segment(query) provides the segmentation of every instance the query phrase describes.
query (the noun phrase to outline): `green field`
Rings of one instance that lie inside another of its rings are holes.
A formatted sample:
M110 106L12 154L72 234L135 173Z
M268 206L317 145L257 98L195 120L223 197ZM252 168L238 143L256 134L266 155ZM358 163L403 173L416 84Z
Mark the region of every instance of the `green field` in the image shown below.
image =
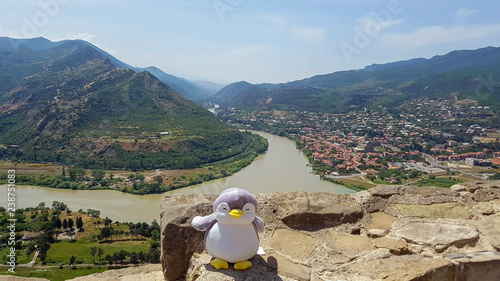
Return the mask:
M446 187L450 187L456 184L462 182L457 180L448 178L437 178L433 179L423 179L415 183L416 185L421 186L427 186Z
M25 264L31 261L33 257L34 253L32 253L28 256L26 255L26 251L24 250L16 250L16 258L17 258L16 262L21 264ZM10 255L10 249L7 247L6 247L0 251L0 259L2 262L3 263L4 262L4 258L6 258L9 253Z
M115 252L118 252L122 250L129 252L142 252L147 253L149 249L149 245L148 241L120 241L109 243L87 242L86 237L75 242L70 242L67 240L52 244L47 254L48 258L57 264L63 263L68 264L70 255L75 255L77 263L89 264L93 264L93 258L91 254L91 248L95 247L104 249L103 260L106 255L111 255ZM96 262L98 261L96 256Z

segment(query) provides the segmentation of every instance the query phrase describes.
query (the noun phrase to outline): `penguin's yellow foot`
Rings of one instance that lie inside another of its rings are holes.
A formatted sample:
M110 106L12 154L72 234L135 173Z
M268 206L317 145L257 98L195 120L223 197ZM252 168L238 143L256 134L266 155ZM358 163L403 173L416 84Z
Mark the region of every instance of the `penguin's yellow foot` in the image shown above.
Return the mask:
M222 269L228 269L228 265L227 261L225 261L217 258L211 261L211 265L215 267L217 270Z
M252 265L253 264L249 261L244 261L236 263L235 262L234 269L239 270L244 270L251 267Z

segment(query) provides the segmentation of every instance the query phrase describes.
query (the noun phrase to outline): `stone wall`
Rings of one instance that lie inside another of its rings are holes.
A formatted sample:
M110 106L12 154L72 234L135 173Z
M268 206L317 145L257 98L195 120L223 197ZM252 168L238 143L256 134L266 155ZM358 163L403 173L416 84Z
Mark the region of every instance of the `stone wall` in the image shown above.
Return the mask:
M209 263L211 258L204 249L203 241L204 233L196 231L189 225L194 216L210 214L216 195L181 195L163 198L161 216L162 244L162 263L165 280L363 280L437 280L442 281L469 280L500 280L500 186L500 181L492 182L476 182L456 185L449 189L429 187L401 186L380 186L351 195L316 192L300 192L255 194L259 204L258 214L266 224L265 232L261 234L261 245L266 254L252 258L253 267L245 271L236 271L232 269L216 271Z

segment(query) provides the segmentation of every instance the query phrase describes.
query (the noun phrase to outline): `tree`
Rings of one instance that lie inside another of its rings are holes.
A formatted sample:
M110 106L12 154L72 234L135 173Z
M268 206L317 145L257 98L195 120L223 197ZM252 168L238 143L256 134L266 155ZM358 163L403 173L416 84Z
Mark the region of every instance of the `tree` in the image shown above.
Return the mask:
M62 227L62 223L59 217L55 216L54 216L52 220L52 224L53 228L58 229L60 229Z
M111 266L113 263L113 257L111 255L107 254L104 259L107 261L108 265L108 267L112 267Z
M50 242L52 241L52 236L51 234L46 232L45 234L41 235L35 240L36 248L39 252L39 256L38 256L42 262L44 264L47 257L47 252L50 248L51 246Z
M129 254L130 258L130 262L135 265L137 265L139 263L138 256L136 252L132 252Z
M53 201L52 206L54 209L58 209L60 211L67 210L68 208L68 207L65 203L57 201Z
M68 221L68 226L71 230L73 228L74 224L74 222L72 218L69 218Z
M93 178L98 182L102 180L105 176L105 171L100 169L96 169L92 170L92 174L91 172Z
M160 252L159 248L150 248L148 253L147 256L147 260L152 263L156 263L160 262Z
M158 230L153 230L153 232L151 234L151 239L154 241L160 241L160 234Z
M140 251L137 255L138 260L142 263L144 263L146 260L146 256L143 251Z
M136 173L135 178L138 180L142 181L146 178L145 177L144 175L140 173Z
M101 231L99 235L100 237L101 238L105 240L110 237L111 237L112 233L112 228L108 227L104 227Z
M68 173L70 177L71 180L74 181L77 179L77 170L74 168L68 168Z
M93 263L96 264L95 260L97 253L98 252L97 247L91 247L91 254L93 258Z
M112 259L115 265L120 261L119 253L118 252L114 252L112 256Z
M100 180L99 183L101 186L105 187L109 185L109 180L103 178L103 179Z
M98 210L91 209L87 209L87 214L95 218L98 218L100 215L100 211Z
M104 254L104 250L102 248L98 248L97 255L99 260L99 264L103 263L102 262L102 255Z
M155 218L151 223L150 227L149 225L149 230L151 234L153 230L157 230L160 231L160 227L157 221L156 220Z
M44 264L47 257L47 253L45 252L40 252L38 256L38 257L42 262L42 264Z
M69 265L73 265L73 269L75 267L76 263L76 256L74 255L73 254L70 258Z
M123 250L121 250L118 254L118 258L120 262L121 266L123 266L123 260L124 262L129 254L127 251Z
M154 179L159 185L163 184L163 177L159 175L157 176L155 176Z
M72 181L75 181L80 178L84 178L86 176L86 172L85 169L81 168L77 168L71 167L73 168L68 168L68 173Z
M81 217L79 217L78 219L77 217L76 224L76 228L81 230L82 228L83 230L83 221Z
M40 202L38 206L37 205L37 209L42 210L46 209L45 208L45 202Z
M67 229L68 227L68 223L67 219L64 219L62 225L64 229Z
M113 221L114 220L112 220L107 217L106 217L104 222L105 226L111 226L111 225Z

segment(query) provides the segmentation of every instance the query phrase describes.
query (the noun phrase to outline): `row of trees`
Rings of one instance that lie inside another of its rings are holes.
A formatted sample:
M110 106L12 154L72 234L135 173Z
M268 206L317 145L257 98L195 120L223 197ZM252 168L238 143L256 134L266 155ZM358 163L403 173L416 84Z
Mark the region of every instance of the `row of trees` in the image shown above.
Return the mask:
M150 238L154 241L160 241L160 229L159 225L155 219L149 226L146 222L139 222L135 224L130 222L126 222L122 224L128 225L129 231L121 230L114 229L112 225L112 220L107 218L103 221L105 222L105 227L101 229L100 234L96 237L100 240L104 240L111 239L121 240L125 237L126 238L131 237L133 240L135 236L140 239L144 237Z
M140 263L141 264L146 262L155 263L159 262L159 257L155 251L150 249L151 250L146 253L142 251L136 252L134 251L130 252L123 250L117 251L112 254L108 254L104 255L105 251L99 247L91 247L91 254L93 258L93 263L101 265L105 260L109 267L110 267L119 263L122 267L124 263L130 263L136 265ZM70 264L75 262L76 257L72 256L70 260Z

